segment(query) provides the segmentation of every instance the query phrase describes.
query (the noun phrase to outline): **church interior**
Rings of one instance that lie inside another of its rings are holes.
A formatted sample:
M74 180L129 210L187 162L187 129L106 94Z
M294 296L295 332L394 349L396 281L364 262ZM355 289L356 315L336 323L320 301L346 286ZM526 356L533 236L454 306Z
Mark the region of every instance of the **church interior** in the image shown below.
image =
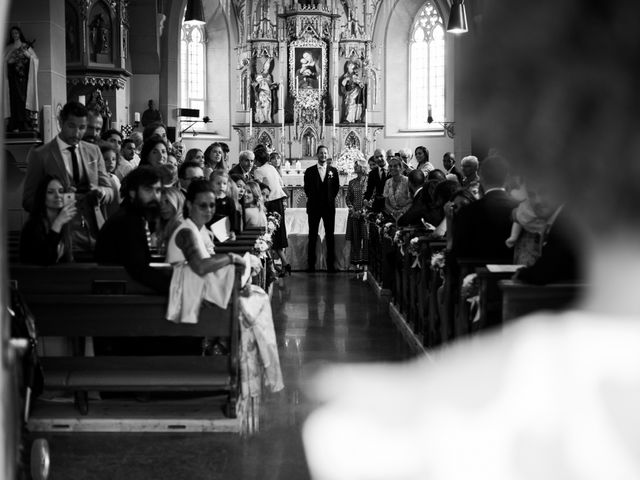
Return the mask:
M638 101L633 74L620 51L639 52L633 1L581 2L470 0L11 0L0 5L0 35L5 38L0 166L4 242L2 316L3 478L261 479L542 478L634 478L640 471L637 415L628 399L637 399L637 328L631 319L640 312L630 288L640 273L636 244L634 164L613 169L601 159L638 154L629 106Z

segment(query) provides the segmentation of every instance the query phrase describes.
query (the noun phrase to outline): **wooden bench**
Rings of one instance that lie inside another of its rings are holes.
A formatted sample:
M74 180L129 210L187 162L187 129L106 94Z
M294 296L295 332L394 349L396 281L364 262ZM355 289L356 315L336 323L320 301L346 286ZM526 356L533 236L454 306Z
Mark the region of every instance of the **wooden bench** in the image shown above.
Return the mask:
M229 305L224 309L208 304L202 306L197 324L175 324L165 319L167 299L132 281L122 267L87 264L68 264L48 267L15 265L11 267L11 276L34 315L39 336L62 336L77 340L86 337L223 337L229 338L229 351L227 355L213 356L200 356L200 351L191 355L169 356L106 356L86 357L80 347L70 356L42 358L46 389L74 391L77 406L84 415L88 412L87 390L110 391L220 391L226 393L225 414L233 419L236 415L235 408L240 386L239 367L239 309L238 298L240 275L236 274L235 285Z
M566 309L575 303L585 291L586 286L582 284L551 284L542 286L526 284L521 282L510 280L503 280L499 282L499 286L502 292L502 318L504 322L538 311L547 310L552 310L554 311Z

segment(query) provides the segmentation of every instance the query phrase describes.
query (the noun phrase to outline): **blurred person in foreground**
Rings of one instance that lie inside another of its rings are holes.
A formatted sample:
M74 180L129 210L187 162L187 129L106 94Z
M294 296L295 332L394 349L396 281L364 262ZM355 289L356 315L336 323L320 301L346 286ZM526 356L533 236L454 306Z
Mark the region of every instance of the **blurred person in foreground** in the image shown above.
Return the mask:
M640 414L637 407L640 375L640 309L636 289L640 276L640 203L638 119L635 106L640 104L639 73L632 59L640 57L640 3L628 0L598 2L537 0L487 1L478 49L467 61L472 69L464 77L473 80L474 124L485 127L484 138L498 149L529 182L544 182L581 228L587 279L582 301L567 313L535 313L488 335L462 341L409 364L336 367L320 374L310 388L311 397L325 404L308 419L303 430L307 456L313 479L351 479L565 479L640 478ZM622 152L614 169L608 159L611 151Z

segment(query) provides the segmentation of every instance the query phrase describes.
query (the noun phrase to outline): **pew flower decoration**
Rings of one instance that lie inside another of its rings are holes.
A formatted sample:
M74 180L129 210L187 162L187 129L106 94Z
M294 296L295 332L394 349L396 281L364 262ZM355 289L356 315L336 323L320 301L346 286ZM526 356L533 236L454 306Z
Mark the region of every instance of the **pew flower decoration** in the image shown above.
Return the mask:
M266 234L257 238L254 245L252 253L257 257L261 259L265 259L267 257L267 253L270 248L270 244L265 238ZM270 240L270 235L269 238Z
M363 154L359 149L351 147L346 147L340 154L334 166L341 174L345 174L350 175L354 173L354 164L356 160L360 160L364 161L366 160Z
M267 215L267 223L266 230L268 234L272 234L273 232L279 228L281 220L281 215L277 212L272 212Z
M395 233L393 230L394 228L394 223L392 222L388 222L384 224L383 229L383 235L392 240Z
M479 287L476 273L472 273L465 276L462 282L461 292L462 298L470 299L478 295L479 295Z
M431 260L431 267L434 269L442 270L445 266L445 257L444 252L437 252L432 255Z

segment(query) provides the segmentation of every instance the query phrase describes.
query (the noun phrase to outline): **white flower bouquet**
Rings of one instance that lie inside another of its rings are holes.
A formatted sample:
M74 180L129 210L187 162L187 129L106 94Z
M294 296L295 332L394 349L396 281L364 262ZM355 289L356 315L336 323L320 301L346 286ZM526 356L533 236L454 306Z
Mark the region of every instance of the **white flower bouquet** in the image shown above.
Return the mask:
M354 170L354 162L357 160L366 160L362 152L356 148L350 147L346 147L340 154L337 160L333 166L342 174L353 174Z

